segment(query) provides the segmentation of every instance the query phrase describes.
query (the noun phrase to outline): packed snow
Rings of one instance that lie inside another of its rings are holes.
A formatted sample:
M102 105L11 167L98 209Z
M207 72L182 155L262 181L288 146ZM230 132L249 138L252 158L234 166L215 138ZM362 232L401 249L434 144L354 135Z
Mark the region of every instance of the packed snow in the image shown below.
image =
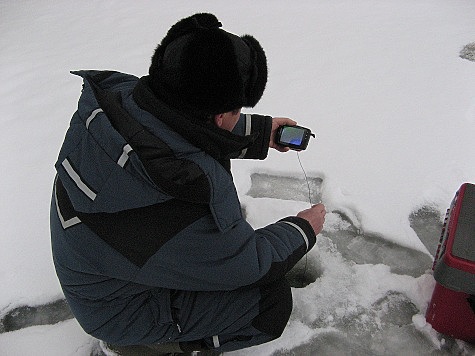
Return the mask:
M237 161L232 164L236 185L249 222L256 228L297 212L320 200L327 206L327 222L314 249L294 269L294 310L283 336L274 342L229 354L238 355L422 355L475 354L474 346L437 333L425 320L424 316L435 283L430 270L445 210L462 182L475 182L475 45L475 1L412 0L258 1L128 1L37 1L0 2L0 76L0 109L2 153L0 183L0 224L3 232L0 236L0 355L98 355L98 341L85 334L68 313L52 262L49 238L49 204L56 157L81 90L80 79L69 74L69 70L86 69L114 70L146 76L152 52L173 23L196 12L213 12L228 31L241 35L248 33L259 39L268 57L269 79L263 98L255 108L244 111L292 118L316 133L307 150L299 154L271 152L265 161Z

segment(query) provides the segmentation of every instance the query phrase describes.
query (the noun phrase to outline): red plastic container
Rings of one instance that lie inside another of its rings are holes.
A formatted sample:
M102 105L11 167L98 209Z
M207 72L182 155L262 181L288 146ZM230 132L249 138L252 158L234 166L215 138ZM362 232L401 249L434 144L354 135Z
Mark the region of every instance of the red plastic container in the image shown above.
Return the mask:
M426 319L438 332L475 344L475 307L470 304L469 298L474 298L475 292L475 184L464 183L460 188L447 211L446 217L433 267L436 284L429 307L426 314Z
M432 296L426 315L427 322L431 324L434 329L443 334L458 339L466 341L470 343L475 343L475 314L471 308L468 300L470 294L462 292L457 292L447 288L437 283Z

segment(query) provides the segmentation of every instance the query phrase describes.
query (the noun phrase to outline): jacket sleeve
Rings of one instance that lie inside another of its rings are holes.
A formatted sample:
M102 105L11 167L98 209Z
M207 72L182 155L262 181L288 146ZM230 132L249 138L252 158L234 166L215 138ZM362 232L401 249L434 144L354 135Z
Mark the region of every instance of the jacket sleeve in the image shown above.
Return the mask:
M254 159L258 159L262 160L266 158L268 153L272 124L272 116L267 116L255 114L241 114L240 118L233 131L233 133L244 136L247 135L257 134L257 138L251 146L241 151L239 155L232 158Z
M315 244L316 236L310 224L305 220L295 216L288 217L260 229L254 230L244 219L234 228L225 233L209 230L209 225L201 228L195 227L192 235L185 232L176 236L164 246L160 250L147 264L137 276L135 282L150 285L182 290L209 291L244 289L267 284L273 281L281 279Z
M260 266L266 272L262 274L256 282L252 283L249 287L266 284L273 281L283 278L287 272L291 270L295 265L316 243L316 236L312 227L306 220L295 216L290 216L279 221L278 223L270 225L265 228L256 231L258 238L266 240L270 243L271 255L266 257L262 254L259 258ZM300 246L295 249L289 246L285 247L279 245L287 243L282 238L282 233L277 229L284 228L290 228L291 233L295 229L304 241L304 245L300 242ZM280 257L272 254L287 249L288 256L279 261ZM264 247L260 253L268 253Z

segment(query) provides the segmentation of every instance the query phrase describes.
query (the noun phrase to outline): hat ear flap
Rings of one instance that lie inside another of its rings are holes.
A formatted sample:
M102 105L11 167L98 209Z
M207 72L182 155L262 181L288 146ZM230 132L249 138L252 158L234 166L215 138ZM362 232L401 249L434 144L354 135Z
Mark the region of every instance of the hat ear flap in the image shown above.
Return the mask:
M268 74L266 55L263 49L257 40L253 37L249 35L245 35L241 37L244 40L251 50L251 70L250 77L246 93L246 107L254 107L262 96L266 86Z

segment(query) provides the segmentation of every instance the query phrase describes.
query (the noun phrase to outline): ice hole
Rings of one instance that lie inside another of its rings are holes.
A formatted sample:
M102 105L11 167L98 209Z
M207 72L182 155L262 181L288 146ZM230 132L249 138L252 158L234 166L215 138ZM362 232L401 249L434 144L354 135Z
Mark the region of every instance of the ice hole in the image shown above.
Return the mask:
M316 260L312 259L312 261L307 257L303 257L286 275L287 280L292 288L304 288L313 283L323 274L322 267Z
M270 198L308 202L310 197L311 204L315 204L321 201L321 187L323 180L318 177L308 177L308 186L306 180L303 178L275 175L264 173L251 173L251 187L247 194L248 195L255 198Z

